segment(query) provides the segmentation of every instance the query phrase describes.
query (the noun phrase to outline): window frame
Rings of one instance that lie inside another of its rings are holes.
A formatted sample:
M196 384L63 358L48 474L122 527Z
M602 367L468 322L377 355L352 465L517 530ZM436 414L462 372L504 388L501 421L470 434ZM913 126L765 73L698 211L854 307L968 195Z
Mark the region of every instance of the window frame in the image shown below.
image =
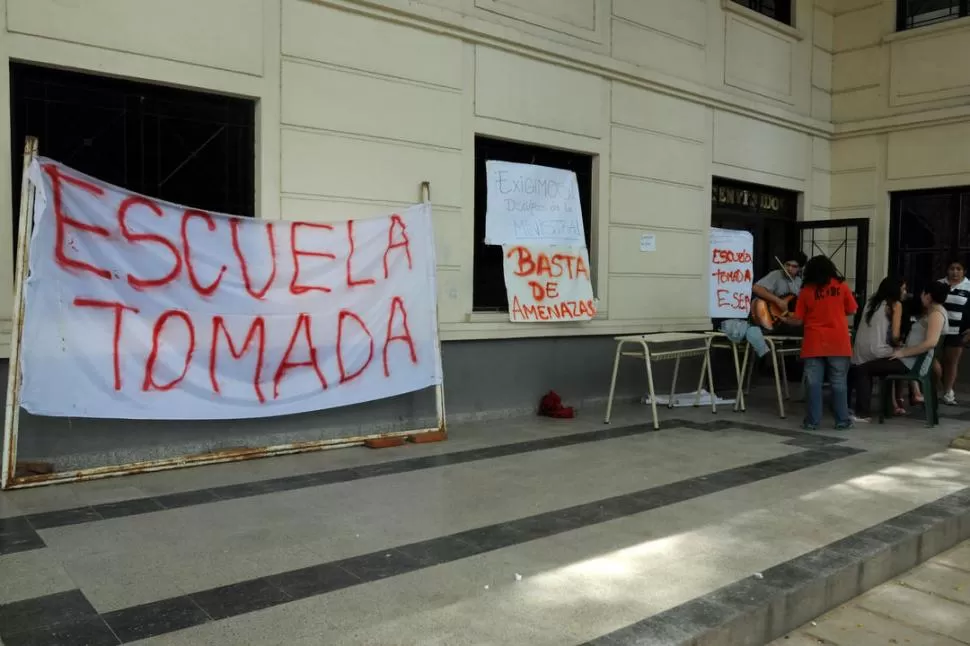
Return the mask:
M474 147L474 187L472 279L471 316L478 317L496 315L508 315L507 293L505 289L501 246L484 245L484 238L487 202L487 185L485 163L489 160L506 161L516 163L530 163L577 172L585 240L591 264L590 271L595 279L595 261L592 243L594 239L593 199L596 194L596 153L476 132ZM489 284L498 285L486 291L494 297L501 293L504 304L489 302L483 304L481 284L484 280L482 271L487 272ZM551 163L550 159L567 161L572 163ZM504 150L506 154L499 153L496 148Z
M767 19L789 27L794 27L794 19L795 13L794 8L795 0L774 0L776 7L780 5L784 7L784 10L780 12L776 9L773 15L765 11L763 5L764 0L729 0L732 2L748 10L756 13ZM779 17L779 12L784 17Z
M920 24L908 24L912 17L909 13L909 0L896 0L896 7L897 11L896 20L896 32L904 32L942 24L970 16L970 0L950 0L951 8L956 8L957 13L937 20Z

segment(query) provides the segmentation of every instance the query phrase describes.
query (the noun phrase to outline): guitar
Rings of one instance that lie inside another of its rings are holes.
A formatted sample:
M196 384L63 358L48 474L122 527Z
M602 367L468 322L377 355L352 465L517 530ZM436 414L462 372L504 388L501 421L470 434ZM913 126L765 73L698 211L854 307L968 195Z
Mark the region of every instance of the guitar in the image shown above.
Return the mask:
M796 295L791 294L780 299L786 304L784 310L777 305L758 298L752 300L751 311L752 321L766 330L771 331L777 323L786 321L791 318L795 305Z

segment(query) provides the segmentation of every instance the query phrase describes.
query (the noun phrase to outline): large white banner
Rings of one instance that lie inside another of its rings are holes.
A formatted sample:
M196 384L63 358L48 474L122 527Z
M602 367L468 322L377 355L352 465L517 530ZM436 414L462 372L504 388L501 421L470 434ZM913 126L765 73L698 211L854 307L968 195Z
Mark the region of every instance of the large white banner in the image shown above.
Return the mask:
M234 419L290 414L360 403L429 387L442 381L437 339L434 243L430 207L423 204L386 217L341 222L271 222L213 214L140 196L84 175L51 160L38 159L29 171L37 190L23 335L21 404L37 415L141 419Z
M486 245L511 245L525 243L586 246L577 179L574 172L550 167L489 160L486 164L487 188Z

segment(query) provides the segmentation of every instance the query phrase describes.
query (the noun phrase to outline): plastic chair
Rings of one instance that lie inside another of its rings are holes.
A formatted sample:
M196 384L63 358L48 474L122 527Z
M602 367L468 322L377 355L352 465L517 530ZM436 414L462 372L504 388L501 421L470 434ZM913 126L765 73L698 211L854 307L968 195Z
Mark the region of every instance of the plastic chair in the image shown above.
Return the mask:
M879 377L879 391L880 403L879 424L884 423L888 412L893 411L890 382L909 382L914 381L920 383L923 394L927 426L931 427L939 424L939 404L937 398L935 381L932 370L934 353L928 352L918 356L913 368L908 373L896 375L887 375Z

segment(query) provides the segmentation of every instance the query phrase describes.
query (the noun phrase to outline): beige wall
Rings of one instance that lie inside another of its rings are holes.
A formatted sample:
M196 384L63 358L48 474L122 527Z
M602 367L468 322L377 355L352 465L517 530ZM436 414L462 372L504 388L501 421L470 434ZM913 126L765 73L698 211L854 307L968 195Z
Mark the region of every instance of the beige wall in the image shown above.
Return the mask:
M870 47L869 21L852 18L867 3L843 0L797 0L794 28L774 23L725 0L275 0L83 0L0 0L0 56L251 97L258 100L258 214L265 218L331 219L366 216L418 200L419 182L431 181L438 247L440 318L444 339L571 334L606 334L708 326L704 267L712 174L803 192L802 218L823 219L859 214L880 217L888 183L970 173L970 167L944 163L928 141L937 141L950 158L959 155L953 132L940 130L927 141L910 131L871 133L852 129L849 86L873 84L867 65L853 67L852 56ZM504 316L471 312L475 133L595 154L591 253L602 316L591 324L510 325ZM956 110L962 71L941 71L940 87L930 90L912 52L899 79L883 73L872 103L865 127L897 109L913 116L915 91L939 98L941 109ZM9 167L9 130L0 127L0 203L10 205ZM0 311L11 309L11 262L0 259ZM888 62L892 51L924 42L919 38L881 43L869 55ZM923 142L921 155L886 156L915 138ZM640 232L657 234L657 252L639 252ZM0 254L11 248L6 207L0 225ZM0 122L9 123L9 100L0 96ZM0 68L0 89L9 87L5 62ZM833 118L843 130L833 142Z
M833 72L832 76L834 135L832 146L831 217L871 217L870 277L878 282L888 271L889 229L889 194L894 191L970 185L970 64L970 17L896 33L894 0L834 0Z

